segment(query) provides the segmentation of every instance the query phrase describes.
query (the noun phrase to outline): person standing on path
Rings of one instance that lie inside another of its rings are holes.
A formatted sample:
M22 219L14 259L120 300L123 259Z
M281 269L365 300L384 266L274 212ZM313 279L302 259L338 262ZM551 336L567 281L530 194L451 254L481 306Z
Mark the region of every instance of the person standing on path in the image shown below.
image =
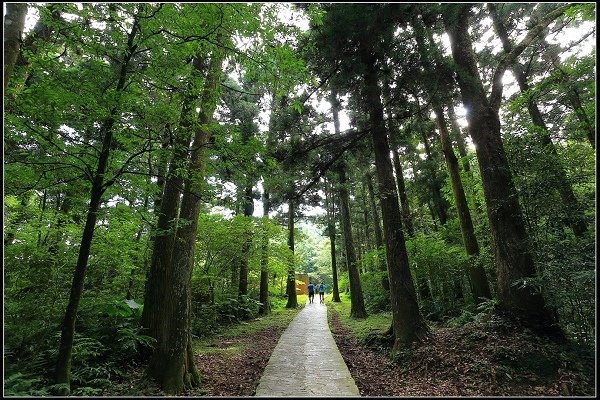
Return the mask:
M311 303L312 304L314 300L314 295L315 285L311 282L309 282L308 287L307 285L308 291L309 303Z
M323 304L324 304L324 293L325 287L323 283L321 282L319 286L319 291L320 303Z

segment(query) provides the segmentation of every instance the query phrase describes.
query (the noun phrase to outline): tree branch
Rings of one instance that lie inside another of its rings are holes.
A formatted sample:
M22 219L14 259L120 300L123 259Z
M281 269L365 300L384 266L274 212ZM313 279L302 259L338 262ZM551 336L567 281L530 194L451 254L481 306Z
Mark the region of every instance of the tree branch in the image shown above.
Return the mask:
M563 14L571 5L563 5L553 10L540 20L537 25L532 28L521 42L514 46L510 52L501 60L493 76L492 83L492 90L489 101L494 110L498 110L501 102L503 86L502 82L502 78L506 70L527 47L545 30L548 25Z

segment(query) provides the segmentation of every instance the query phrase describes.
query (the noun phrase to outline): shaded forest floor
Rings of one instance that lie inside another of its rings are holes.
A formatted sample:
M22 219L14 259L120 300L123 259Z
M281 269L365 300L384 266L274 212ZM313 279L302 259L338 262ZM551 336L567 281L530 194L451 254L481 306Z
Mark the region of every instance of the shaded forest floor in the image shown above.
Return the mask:
M336 341L362 396L583 396L595 396L595 363L593 350L571 345L560 345L524 332L507 322L493 319L486 323L472 322L458 328L434 328L429 338L419 346L402 352L392 360L389 356L389 344L373 334L360 342L345 323L337 311L331 309L330 324Z
M188 397L203 396L253 396L263 372L274 349L282 333L297 314L302 308L293 309L280 310L268 316L226 327L222 331L204 339L196 339L194 343L194 352L196 356L196 364L201 377L201 386L181 395ZM156 385L144 378L144 370L142 366L131 369L130 381L113 385L112 390L103 392L103 396L166 396Z
M336 342L362 396L546 396L594 396L595 359L593 351L572 345L559 345L522 331L505 322L469 323L459 328L434 328L429 338L419 346L400 353L393 361L389 356L389 345L377 335L371 334L360 340L352 331L343 308L329 302L329 323ZM195 341L195 354L202 381L201 387L187 392L183 396L253 396L268 360L285 328L301 308L295 310L283 310L266 317L230 327L215 336ZM130 381L115 385L102 395L119 396L165 396L156 386L143 379L143 368L133 369Z

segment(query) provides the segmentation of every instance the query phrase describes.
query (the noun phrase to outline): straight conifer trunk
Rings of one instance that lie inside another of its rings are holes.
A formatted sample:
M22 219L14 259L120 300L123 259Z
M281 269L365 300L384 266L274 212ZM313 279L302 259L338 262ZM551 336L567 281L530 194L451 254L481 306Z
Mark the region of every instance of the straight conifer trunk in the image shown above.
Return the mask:
M491 299L491 293L487 277L483 268L476 258L479 256L479 245L475 233L467 201L460 176L458 161L453 150L442 108L439 104L435 103L433 107L439 132L442 149L446 163L456 204L463 241L469 260L468 274L475 303L480 303L486 299Z
M333 280L332 287L333 292L332 297L332 302L341 302L339 295L338 277L337 270L336 232L335 219L335 206L334 193L332 188L328 181L325 181L325 197L327 217L327 229L330 241L330 249L332 268L332 278Z
M239 296L247 295L248 291L248 278L250 249L252 242L252 237L253 233L251 228L246 228L244 233L245 237L241 252L240 273L238 291ZM247 185L244 191L244 216L249 219L251 219L254 211L254 205L252 197L252 185Z
M379 213L377 212L377 208L375 199L375 195L372 176L370 172L365 173L365 178L367 185L371 215L373 220L375 236L376 243L376 247L379 249L383 247L383 234L381 229L380 222ZM385 269L385 267L381 269Z
M401 211L403 226L411 238L414 234L414 228L408 200L402 167L397 146L391 146L392 148L393 169L395 169L397 191L400 201ZM392 108L387 108L387 123L389 143L392 144L395 136L399 135L396 122L393 117ZM384 101L387 103L391 102L392 97L389 78L384 78L383 91Z
M358 267L353 238L349 204L349 196L347 186L348 182L346 176L345 165L339 163L338 167L339 185L338 189L340 205L340 212L342 231L344 238L344 242L346 253L346 259L349 276L351 304L351 311L350 316L356 318L367 318L367 313L364 304L364 300Z
M430 187L431 190L434 208L433 208L439 220L441 225L445 225L448 219L446 202L445 202L441 193L441 183L437 178L436 170L432 170L431 180ZM431 150L427 133L421 127L421 134L426 155L427 160L433 163L433 156Z
M269 296L269 286L268 277L269 273L268 269L269 247L269 235L266 223L265 225L262 238L261 251L261 264L260 285L259 300L261 304L259 306L259 315L268 315L271 311ZM265 189L263 196L263 220L265 223L269 219L270 205L270 200L268 191Z
M336 246L336 234L335 223L332 219L329 224L330 248L332 268L333 289L332 302L341 302L339 294L338 280L337 269Z
M398 350L414 341L422 339L427 334L429 330L420 312L416 292L410 270L402 228L401 216L396 192L389 146L383 118L383 109L374 56L366 54L363 58L363 64L366 69L364 76L366 106L371 126L372 139L379 185L380 203L382 211L386 249L388 272L390 284L390 298L392 307L393 327L395 338L393 350Z
M335 192L333 188L333 183L326 181L326 204L328 220L328 228L330 239L333 286L333 294L332 301L336 302L340 302L337 270L336 243L335 209ZM339 113L340 104L337 96L337 92L334 87L331 92L330 102L331 102L334 127L334 131L337 136L340 132Z
M399 195L403 222L409 236L414 236L414 228L407 195L406 192L406 188L404 180L403 171L398 152L396 148L392 149L393 157L393 162L396 173L396 179L398 194Z
M295 279L295 275L294 246L295 248L294 221L295 205L290 195L288 215L288 246L292 254L289 261L286 285L286 293L288 297L286 308L297 308L298 303L297 298Z

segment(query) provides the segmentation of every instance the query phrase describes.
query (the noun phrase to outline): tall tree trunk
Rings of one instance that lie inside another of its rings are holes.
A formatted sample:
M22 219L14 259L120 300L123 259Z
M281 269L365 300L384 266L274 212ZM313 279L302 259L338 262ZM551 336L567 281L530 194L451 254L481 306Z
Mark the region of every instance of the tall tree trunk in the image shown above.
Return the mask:
M393 322L393 329L395 337L394 346L394 351L416 340L423 338L429 330L420 312L414 285L410 270L402 228L400 210L395 185L388 141L383 118L383 109L374 56L370 55L371 50L363 49L363 63L366 69L364 74L366 110L369 115L379 188L380 202L382 211L386 249Z
M335 208L334 192L331 187L327 184L325 193L326 195L326 203L328 230L330 241L330 248L332 268L333 290L332 302L341 302L339 295L339 291L337 269L336 244Z
M328 221L328 231L330 239L333 286L333 293L332 302L341 302L339 295L339 290L337 270L336 233L335 216L335 192L333 188L333 183L326 179L326 205ZM334 124L334 131L337 136L340 132L339 113L340 103L337 97L337 93L335 89L332 89L330 99Z
M397 188L401 206L402 220L409 236L414 236L414 230L412 218L405 185L402 167L397 149L393 147L392 151L393 155L393 162L396 173L396 180Z
M184 180L179 171L186 166L191 138L191 119L190 114L194 111L190 109L191 99L182 106L181 128L177 134L169 170L165 179L161 197L154 203L159 206L157 226L153 231L154 234L150 267L147 274L145 287L144 306L142 314L142 326L145 330L145 334L154 338L161 343L166 343L167 333L169 328L161 314L161 306L167 301L166 297L170 296L165 286L172 269L172 261ZM145 356L150 356L153 349L147 348Z
M453 138L456 142L460 157L461 157L463 170L468 173L470 173L470 164L467 155L466 145L464 136L458 124L453 104L450 103L448 106L448 116L450 121L451 127L451 131Z
M548 170L555 176L554 185L560 196L569 221L571 228L576 236L581 237L587 230L587 225L580 205L574 193L554 144L551 139L548 129L536 102L530 97L527 103L527 109L534 125L539 128L541 143L548 150L551 161L548 166ZM490 12L496 31L502 42L505 53L510 53L514 47L509 38L508 33L504 25L497 15L495 4L488 3L488 8ZM512 66L513 73L515 74L519 87L522 93L526 93L530 88L526 75L523 71L523 67L516 61Z
M541 292L530 282L535 278L536 272L517 194L501 139L498 111L501 97L501 71L497 70L490 101L486 96L479 74L468 31L468 15L472 5L446 5L448 12L443 14L443 22L450 37L453 59L461 70L458 79L463 102L468 111L469 131L475 145L481 175L496 258L498 294L500 307L540 333L546 332L563 338L563 334L546 308ZM522 52L525 47L521 41L520 46ZM530 38L529 33L524 40ZM507 63L507 57L502 62Z
M421 134L426 154L426 158L432 167L431 172L431 183L430 185L435 212L439 220L441 225L445 225L447 221L447 207L441 193L441 184L438 179L434 165L434 161L429 142L429 139L427 134L423 128L421 128Z
M163 335L159 336L146 372L156 380L165 392L171 394L181 393L184 389L199 386L200 378L194 362L191 339L190 323L191 293L191 278L194 262L194 254L200 205L201 184L206 163L206 149L210 142L212 117L218 101L218 87L222 73L223 53L215 52L210 60L205 84L201 97L201 105L197 124L193 124L194 138L190 151L189 173L184 182L184 189L176 236L173 245L172 264L166 267L165 281L162 283L164 291L169 296L163 296L162 303L154 305L156 313L151 317L155 320L160 319L164 328ZM200 71L201 63L198 57L194 61L194 67Z
M6 90L19 54L23 31L28 7L26 3L6 3L6 13L4 17L4 90Z
M372 176L369 170L365 175L369 197L369 201L373 222L375 226L375 233L377 252L377 260L378 266L380 271L387 272L387 268L386 261L379 256L379 251L384 248L383 238L383 234L381 229L379 216L377 209L375 198L375 194L372 180ZM381 283L384 290L389 290L389 281L387 277L382 278Z
M376 245L378 249L383 248L383 235L380 223L379 212L378 214L377 209L373 184L372 174L369 171L365 173L365 178L367 185L371 215L373 222L375 235Z
M476 194L476 188L473 182L474 177L468 156L465 139L466 135L459 126L457 120L453 105L451 102L448 106L448 115L450 122L452 136L456 142L459 153L462 160L462 167L464 172L466 173L470 180L468 188L468 192L472 198L473 204L473 218L476 224L479 224L483 217L484 209Z
M458 161L454 153L443 113L442 107L434 100L434 112L436 117L442 149L445 158L458 213L462 236L467 255L469 256L469 267L468 271L471 288L475 303L479 303L487 299L491 299L491 293L487 277L483 268L477 259L479 255L479 245L475 233L467 201L462 184L458 165Z
M261 304L259 306L259 315L266 315L270 313L271 309L269 297L269 289L268 278L269 272L268 268L269 246L269 235L267 223L271 205L268 191L265 188L263 196L263 221L264 225L261 249L261 263L260 286L259 300Z
M346 253L346 260L349 276L351 304L351 311L350 316L356 318L367 318L367 313L364 304L364 300L355 250L350 213L349 200L349 196L347 186L348 185L345 168L346 168L342 161L338 166L339 185L338 189L340 205L340 212L342 232L344 237L344 242Z
M71 359L75 328L76 316L83 289L86 270L92 242L97 215L102 195L105 189L103 185L113 133L112 129L115 121L113 116L103 123L101 134L104 138L96 172L92 186L88 211L80 245L79 253L69 296L69 300L61 328L61 336L55 372L55 383L65 385L57 390L57 395L68 395L70 391L71 367Z
M97 167L92 184L90 196L90 201L71 288L69 299L61 328L61 335L55 371L55 384L60 385L56 390L57 395L68 395L70 391L72 349L74 337L77 312L82 293L89 256L98 212L102 196L104 192L110 183L104 183L104 177L107 169L110 152L112 145L113 129L119 110L119 97L125 86L128 64L135 48L134 41L138 28L138 19L137 14L134 19L132 28L128 36L127 49L122 62L115 91L117 96L117 105L112 109L108 118L103 122L99 131L99 136L103 139Z
M398 146L395 140L400 134L393 116L392 107L387 107L387 125L389 134L388 138L392 148L393 167L396 173L396 180L397 190L400 201L402 220L403 225L409 236L413 237L414 231L413 222L407 195L403 172L398 150ZM384 78L383 91L384 101L387 103L391 103L393 98L391 92L389 78Z
M253 233L251 227L249 226L245 228L245 239L242 248L241 255L240 272L238 292L239 296L247 295L248 291L248 266ZM252 195L252 185L247 185L244 191L244 215L247 219L251 219L254 212L254 205Z
M367 204L367 193L366 184L363 184L362 187L361 196L362 204L363 216L365 235L365 246L367 251L373 249L376 245L374 247L372 240L371 227L370 229L371 223L371 219L369 215L369 208Z
M290 195L288 215L288 246L291 252L291 256L288 265L288 269L286 291L288 298L286 308L296 308L298 307L295 279L295 271L294 248L295 247L294 222L295 204Z

